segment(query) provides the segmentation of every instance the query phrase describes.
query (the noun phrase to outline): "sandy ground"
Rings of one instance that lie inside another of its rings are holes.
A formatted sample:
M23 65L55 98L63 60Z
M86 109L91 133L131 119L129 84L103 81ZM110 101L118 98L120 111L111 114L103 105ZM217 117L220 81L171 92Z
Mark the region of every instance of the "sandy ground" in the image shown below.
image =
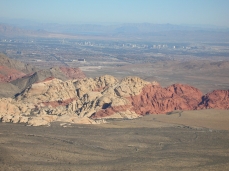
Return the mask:
M99 171L106 170L110 171L153 170L207 170L229 170L229 110L204 110L200 111L179 111L173 112L168 115L149 115L139 119L131 120L111 121L107 124L95 125L69 125L65 128L60 126L60 123L55 123L48 127L30 127L19 124L0 123L0 171L35 170L51 170L90 170Z

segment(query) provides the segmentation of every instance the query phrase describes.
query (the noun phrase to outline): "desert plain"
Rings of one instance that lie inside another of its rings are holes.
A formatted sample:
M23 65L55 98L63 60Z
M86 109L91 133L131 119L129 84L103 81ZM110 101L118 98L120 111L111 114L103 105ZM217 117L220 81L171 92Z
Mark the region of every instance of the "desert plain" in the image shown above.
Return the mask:
M0 123L0 170L4 171L45 170L108 170L112 171L121 170L204 170L227 170L229 167L229 124L229 110L220 110L210 109L208 110L184 111L175 111L165 115L148 115L141 118L130 120L108 120L108 123L96 125L80 125L55 122L49 127L42 126L38 127L29 127L22 124Z

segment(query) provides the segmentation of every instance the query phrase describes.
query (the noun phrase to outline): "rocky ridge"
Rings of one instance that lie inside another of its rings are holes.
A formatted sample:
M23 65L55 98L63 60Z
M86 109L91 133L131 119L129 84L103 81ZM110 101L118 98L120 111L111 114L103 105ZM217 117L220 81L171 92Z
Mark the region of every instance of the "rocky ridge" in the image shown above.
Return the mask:
M34 67L28 64L26 64L17 60L12 59L1 53L0 54L0 66L4 66L11 69L17 70L26 74L32 73L36 71L37 69Z
M0 53L0 83L5 82L10 82L17 79L22 77L30 73L32 73L36 71L36 69L30 65L22 63L22 62L15 60L9 58L3 54Z
M6 66L0 66L0 83L3 82L9 82L17 79L22 77L26 75L26 74L22 72L15 69L12 69Z
M21 91L23 90L34 83L40 82L48 78L53 77L64 81L72 79L81 79L86 77L84 73L78 68L60 67L55 67L53 68L40 70L35 72L19 78L13 81L11 81L12 84L18 87Z
M108 118L126 118L131 119L141 117L148 114L164 114L176 110L191 110L211 108L229 109L228 102L229 96L229 92L225 90L214 91L205 95L202 94L198 89L188 85L178 84L174 84L166 88L161 87L157 82L148 82L136 77L129 77L125 78L120 81L112 76L106 75L92 79L94 78L74 79L65 81L52 77L33 84L28 87L14 98L4 98L0 99L0 108L1 106L0 118L2 122L24 123L31 126L48 125L52 122L58 121L65 122L85 124L95 124L103 122Z
M229 90L215 90L212 92L208 93L202 97L202 101L198 108L201 109L209 108L224 109L229 109Z
M48 69L39 70L36 68L32 66L10 58L3 54L0 54L0 97L13 97L14 95L19 93L34 83L40 82L50 77L54 77L64 81L71 79L80 79L85 78L85 74L79 69L78 68L60 67L55 67Z

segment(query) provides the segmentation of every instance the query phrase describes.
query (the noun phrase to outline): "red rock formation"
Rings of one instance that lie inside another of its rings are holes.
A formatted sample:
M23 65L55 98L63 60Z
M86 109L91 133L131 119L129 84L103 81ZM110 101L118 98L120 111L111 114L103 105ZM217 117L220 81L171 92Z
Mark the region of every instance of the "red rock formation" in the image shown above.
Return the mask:
M202 103L200 104L198 108L201 109L210 108L225 109L229 109L229 90L214 90L214 91L205 95L204 95L202 99L203 99Z
M199 90L189 85L178 84L174 84L166 88L162 87L156 83L151 83L143 80L137 77L127 77L120 81L113 77L107 75L93 79L91 78L63 81L52 77L48 77L45 75L53 75L48 72L44 72L45 77L41 77L44 81L30 85L29 87L25 89L13 99L9 98L5 99L0 99L0 120L7 122L18 122L27 123L30 125L40 125L49 124L50 122L57 121L80 123L82 118L86 118L87 123L94 123L98 122L90 119L115 118L137 118L142 115L151 114L164 114L176 110L190 110L210 108L229 109L229 90L220 90L214 91L203 96ZM63 74L59 71L53 70L53 73Z
M81 79L86 77L84 73L78 68L61 67L60 66L60 70L70 79Z
M173 84L175 85L172 85L167 88L163 88L158 85L148 85L143 88L141 93L138 95L130 97L127 97L132 105L121 106L109 107L107 109L103 109L95 113L92 117L93 118L99 118L106 117L115 113L120 112L124 112L125 110L129 110L134 112L140 115L151 114L163 114L176 110L192 110L196 109L199 103L201 102L202 94L199 90L195 88L188 85L177 84Z
M188 85L177 84L173 84L175 85L172 85L167 88L163 88L159 86L151 86L151 85L144 87L141 94L137 96L131 97L130 98L133 107L132 109L137 113L142 115L149 114L154 114L165 113L170 112L174 110L191 110L196 109L196 108L201 101L202 93L197 89Z
M22 77L26 75L26 74L22 72L15 69L10 68L6 66L0 66L0 82L9 82L17 79Z

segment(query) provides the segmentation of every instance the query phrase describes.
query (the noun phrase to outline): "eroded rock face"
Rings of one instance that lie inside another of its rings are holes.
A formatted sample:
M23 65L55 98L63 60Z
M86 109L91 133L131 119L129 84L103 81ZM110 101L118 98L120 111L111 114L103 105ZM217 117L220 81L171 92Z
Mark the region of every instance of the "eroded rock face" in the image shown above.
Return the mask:
M89 78L82 79L74 83L75 86L77 91L77 95L80 97L83 97L83 95L91 91L96 92L94 91L100 92L111 86L112 86L118 83L118 79L115 78L115 77L107 75L103 75L105 76L97 77L95 79Z
M174 110L192 110L196 109L199 103L201 102L202 94L199 90L193 87L187 85L177 84L172 85L167 88L163 88L157 84L146 84L137 95L133 94L127 97L130 102L125 105L119 105L114 107L112 106L109 108L101 110L95 113L91 118L100 118L107 117L112 115L116 115L118 113L128 113L132 112L134 116L136 114L140 115L165 113L170 112Z
M136 77L127 77L120 81L113 76L105 75L94 79L90 78L86 78L79 80L72 80L64 81L51 77L37 83L31 85L22 92L15 98L4 98L0 99L0 108L1 106L0 116L1 122L25 123L32 126L48 125L52 122L57 121L84 124L96 124L104 121L101 119L114 118L124 118L133 119L148 114L161 114L173 111L174 110L191 110L209 108L215 108L228 109L228 97L229 92L225 90L219 91L215 91L204 96L199 90L189 85L177 84L172 85L166 88L161 87L157 82L148 82Z
M37 105L39 104L53 102L58 101L56 102L61 102L67 100L76 98L76 94L75 87L73 84L72 80L68 81L65 81L65 82L55 78L50 78L41 82L33 84L28 88L23 91L16 99L19 101L23 101L30 102Z
M141 79L137 77L129 77L125 78L119 82L114 78L109 76L105 76L112 80L112 84L108 85L104 84L100 87L101 91L97 93L95 98L91 98L91 97L90 93L85 95L87 102L82 104L84 105L80 108L84 110L79 110L78 113L81 116L86 116L94 119L109 118L132 118L141 117L138 115L133 111L127 111L129 106L131 105L131 104L127 97L140 94L142 89L145 85L150 84L150 83ZM102 80L98 78L94 80L97 82L96 80ZM105 87L103 88L101 90L101 87Z
M176 84L172 85L167 88L163 88L159 86L148 86L144 87L142 93L138 96L131 97L130 100L132 101L133 109L135 112L142 115L155 113L153 114L165 113L170 112L174 110L192 110L196 109L198 105L201 101L202 93L197 89L188 85Z
M203 97L202 103L199 105L199 109L209 108L224 109L229 109L229 90L216 90L212 92L207 94L204 96Z

